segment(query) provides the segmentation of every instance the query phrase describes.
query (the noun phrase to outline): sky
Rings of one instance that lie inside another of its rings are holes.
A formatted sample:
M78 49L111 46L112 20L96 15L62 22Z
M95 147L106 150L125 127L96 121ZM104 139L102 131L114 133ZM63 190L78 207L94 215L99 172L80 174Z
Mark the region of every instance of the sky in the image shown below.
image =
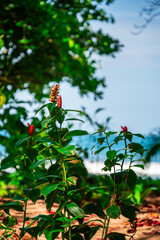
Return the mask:
M80 109L81 104L82 105L86 106L87 111L92 115L96 108L104 107L105 111L99 113L99 120L103 122L108 117L112 117L109 125L112 130L119 130L121 125L126 125L130 131L145 134L149 134L160 127L160 108L159 106L160 100L160 30L159 26L160 22L160 17L153 20L141 34L137 35L133 34L136 30L134 26L143 23L143 19L140 15L140 10L147 5L146 0L116 0L113 4L107 7L107 11L115 16L116 24L98 23L93 23L91 28L96 29L102 28L105 33L109 33L113 37L119 39L124 46L121 52L117 54L115 58L100 56L96 56L96 60L102 62L98 65L97 76L101 76L106 78L107 87L104 91L104 96L103 100L93 101L93 96L80 98L77 88L72 88L66 83L61 84L60 92L63 98L63 107L66 108Z

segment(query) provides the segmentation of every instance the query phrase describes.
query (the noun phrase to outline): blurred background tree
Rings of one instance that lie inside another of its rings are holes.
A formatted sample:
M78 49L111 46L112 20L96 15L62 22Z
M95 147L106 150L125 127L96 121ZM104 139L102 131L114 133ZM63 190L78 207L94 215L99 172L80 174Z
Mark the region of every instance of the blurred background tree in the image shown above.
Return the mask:
M102 98L103 92L98 87L105 87L105 79L96 77L96 61L93 54L113 56L123 47L118 40L113 38L108 34L104 34L102 30L95 31L91 28L95 21L99 21L109 23L114 23L114 19L112 15L108 14L103 6L111 4L114 0L58 0L42 1L36 0L32 1L26 0L8 0L0 2L0 7L1 11L0 20L0 104L1 109L0 132L0 143L4 146L7 153L15 153L15 142L19 139L19 135L24 136L26 132L24 121L28 118L26 107L18 104L24 103L15 98L15 93L19 90L28 89L30 93L34 93L34 102L39 101L44 97L49 96L49 83L67 81L73 86L78 87L81 96L92 92L95 98ZM35 117L32 123L39 122ZM28 104L33 105L32 99Z
M146 6L141 10L140 15L143 19L144 20L142 24L138 25L135 25L135 27L138 31L135 32L135 34L140 34L154 19L160 16L160 0L150 0L146 1Z

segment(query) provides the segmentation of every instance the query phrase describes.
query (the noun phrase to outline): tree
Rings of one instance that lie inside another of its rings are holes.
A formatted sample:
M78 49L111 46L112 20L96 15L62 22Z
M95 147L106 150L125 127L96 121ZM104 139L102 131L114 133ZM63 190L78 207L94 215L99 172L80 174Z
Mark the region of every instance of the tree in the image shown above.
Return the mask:
M1 60L0 67L0 94L1 98L0 104L2 108L1 112L2 114L0 125L0 130L5 130L5 134L0 133L0 139L2 144L8 153L12 153L16 151L14 143L18 140L19 136L26 133L24 121L29 118L24 108L19 106L19 103L15 97L15 92L19 89L29 89L30 93L35 93L35 98L39 101L49 93L48 83L52 81L56 82L65 81L69 82L73 86L78 86L81 96L90 92L96 97L102 98L102 93L99 89L100 86L105 87L105 79L96 77L96 62L93 58L93 54L106 55L114 57L116 53L120 50L122 46L118 40L113 38L107 34L104 34L102 30L93 31L92 26L95 21L113 23L115 19L106 12L104 5L109 5L113 0L60 0L41 1L37 0L32 1L28 0L8 0L0 2L0 7L1 11L0 20L0 56ZM34 118L32 123L38 123L38 119ZM43 89L47 90L45 96ZM28 104L34 104L30 100ZM14 108L15 112L11 113Z
M147 2L147 6L142 9L140 15L141 16L144 18L144 23L140 25L136 25L135 27L139 30L135 33L137 34L141 33L153 20L154 19L158 17L159 15L160 17L160 0L148 0Z
M39 88L51 81L57 82L64 81L70 82L72 86L78 86L81 94L85 94L92 91L96 96L101 97L102 93L98 91L98 86L105 86L105 82L103 78L99 78L95 76L96 66L96 62L92 58L93 53L109 55L113 56L120 50L121 46L118 40L114 39L108 35L103 34L102 30L93 31L91 27L91 22L97 21L114 22L113 17L107 14L104 9L100 7L100 3L110 4L113 0L108 1L98 0L94 1L88 0L71 0L41 1L37 0L31 1L26 0L22 1L18 0L14 1L9 0L1 2L0 31L1 39L0 41L1 51L0 55L1 59L1 64L0 68L1 72L0 78L1 86L6 86L10 84L13 88L13 91L18 88L24 88L24 84L28 82L27 88L32 92L36 93L37 98L39 94Z
M147 163L152 161L150 160L154 157L159 157L160 151L160 129L158 129L156 133L157 134L150 134L151 141L152 141L150 145L149 146L149 150L146 154L145 159L146 157L146 161Z

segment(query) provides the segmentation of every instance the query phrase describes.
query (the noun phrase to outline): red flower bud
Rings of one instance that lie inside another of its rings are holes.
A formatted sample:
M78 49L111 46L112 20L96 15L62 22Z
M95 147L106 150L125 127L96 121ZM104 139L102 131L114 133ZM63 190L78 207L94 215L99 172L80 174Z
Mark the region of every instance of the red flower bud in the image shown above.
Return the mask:
M121 125L122 130L126 133L128 132L128 128L126 126L122 127Z
M34 125L29 125L31 124L27 123L29 127L29 136L32 136L34 133Z
M58 98L57 106L61 108L62 106L62 99L60 94Z

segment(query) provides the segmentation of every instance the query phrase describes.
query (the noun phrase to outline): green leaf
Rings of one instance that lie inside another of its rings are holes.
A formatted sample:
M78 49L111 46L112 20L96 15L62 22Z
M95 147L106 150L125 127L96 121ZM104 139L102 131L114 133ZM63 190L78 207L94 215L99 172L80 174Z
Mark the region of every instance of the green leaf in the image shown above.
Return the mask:
M46 206L47 210L49 210L50 211L57 196L58 192L57 188L54 192L53 190L50 194L49 193L46 199Z
M102 145L106 138L104 137L100 138L97 139L100 145Z
M112 151L108 151L106 155L107 155L107 159L108 157L111 161L112 160L117 156L117 152L114 150L110 150Z
M75 233L77 234L72 236L72 240L83 240L85 239L81 236L83 235L81 235L77 233Z
M35 115L44 108L48 105L48 103L43 105L36 111L35 110ZM49 104L50 104L50 103L49 102Z
M119 198L121 202L129 205L132 205L133 203L130 199L120 198Z
M131 166L134 167L138 167L144 170L144 165L140 164L136 164L136 165Z
M116 184L120 184L123 180L124 183L126 180L126 176L127 178L127 185L132 189L134 188L137 180L137 176L133 170L132 169L128 170L128 169L121 172L116 172L115 175L115 180ZM114 173L110 174L113 180L114 180L114 174L112 174Z
M62 166L58 163L54 163L56 164L52 164L49 168L48 171L48 175L55 175L55 176L60 174L62 170Z
M111 240L126 240L126 237L124 236L128 236L128 235L121 233L114 232L107 234L107 238Z
M33 202L35 203L38 199L40 195L40 190L38 189L32 189L28 191L28 196L32 201Z
M51 116L49 116L41 122L41 125L47 127L47 125L51 122L52 124L53 121Z
M106 211L107 215L111 218L112 218L116 219L120 214L120 208L118 206L114 205L113 205L109 207L108 207Z
M104 134L108 137L110 137L112 135L116 134L118 132L114 132L110 131Z
M13 231L13 228L6 227L5 225L1 226L0 225L0 229L4 229L2 230L6 229L5 230Z
M37 150L33 148L29 148L29 150L28 148L26 153L29 158L33 161L36 160L37 154L38 156L38 151Z
M53 230L53 225L55 228L55 221L53 217L53 215L38 215L38 216L32 218L35 222L35 220L39 220L37 226L39 229L39 236L42 235L42 234L46 228L50 228L50 226Z
M80 119L76 118L67 118L69 119L65 119L65 121L80 121L84 123L84 121Z
M76 150L75 146L73 145L68 145L68 146L63 148L59 148L59 146L55 145L52 146L56 149L56 150L64 155L69 156L74 155L74 154Z
M86 227L84 233L85 240L89 240L93 238L93 237L100 228L102 228L102 225L98 225L96 226L91 228L91 227L87 229Z
M70 198L65 199L62 203L61 201L61 204L59 206L59 207L54 215L54 218L58 213L62 212L61 211L64 207L69 200L70 202Z
M83 198L81 193L77 193L71 196L71 200L76 203L76 204L80 206L82 203Z
M52 102L50 103L49 104L48 102L47 107L50 113L56 106L56 104Z
M37 220L43 220L52 224L53 225L54 225L54 221L56 220L54 220L52 215L45 215L39 214L41 215L36 216L30 219Z
M1 37L0 40L0 50L4 45L4 41Z
M146 198L153 190L157 190L157 188L155 187L151 187L149 188L148 188L142 193L141 198L141 203L143 203Z
M130 168L128 175L127 181L127 185L132 189L134 189L135 186L137 181L137 176L135 172L131 169Z
M82 114L83 112L79 110L67 109L65 109L66 112L70 112L69 111L73 112L77 112Z
M106 109L104 108L99 108L95 110L95 114L99 113L100 111L104 111Z
M70 177L66 179L67 181L74 185L76 185L75 182L72 177Z
M102 147L96 151L95 150L95 155L99 153L105 149L107 148L107 146L103 146L105 147Z
M140 212L141 211L137 208L133 206L125 204L121 204L121 214L125 217L129 219L132 224L136 216L136 211Z
M111 174L110 175L114 182L114 177L115 179L115 183L119 185L121 182L125 180L126 172L127 171L124 171L120 172L116 172L115 175L115 177L113 173Z
M127 138L131 143L133 136L134 135L130 132L129 132L125 133L126 140Z
M69 47L72 48L75 44L74 40L71 38L69 38Z
M105 217L105 215L102 208L94 204L90 203L88 204L87 204L82 208L86 214L90 214L94 213L99 217L104 219Z
M25 227L24 230L29 233L29 234L35 238L37 238L37 236L39 232L39 228L37 227L29 227L31 228Z
M75 216L81 218L85 217L84 216L84 213L82 209L75 204L76 203L71 202L71 203L66 204L66 208Z
M115 136L114 142L117 144L119 144L117 143L123 139L123 136L118 136L116 138Z
M57 220L63 222L61 223L65 223L69 220L68 219L67 217L59 217L61 218L57 218Z
M22 144L23 143L24 143L30 139L31 139L31 136L29 136L25 138L20 139L17 143L16 141L16 144L17 146Z
M45 196L45 197L49 196L47 195L50 194L50 193L58 188L59 184L49 184L47 185L41 189L41 194Z
M109 205L111 200L111 196L106 194L103 194L103 195L99 197L97 201L97 205L101 207L103 209L107 207L109 206L107 205Z
M9 209L13 209L17 211L23 211L23 208L21 204L19 204L21 203L17 201L15 202L8 202L1 205L0 206L0 210L3 210L1 209L5 210Z
M35 170L38 166L42 164L46 161L47 161L47 159L43 159L35 163L32 167L33 170Z
M51 143L52 141L52 139L48 137L43 137L36 139L36 142L42 142L46 143L47 142Z
M7 227L11 227L17 224L17 221L15 217L11 216L6 216L8 217L4 217L3 220L3 224Z
M145 139L145 137L143 135L139 134L133 134L133 135L143 139Z
M133 143L128 144L128 146L130 150L130 152L136 152L141 154L142 155L143 155L143 151L142 150L144 149L142 145L138 143L133 142Z
M79 130L72 130L74 131L67 132L63 138L63 140L67 140L75 136L79 136L88 135L88 132L87 131Z
M52 240L56 239L60 232L64 232L64 231L60 226L60 224L58 229L58 226L56 230L55 228L56 228L55 226L53 231L53 228L48 228L44 231L46 239L48 240Z
M107 171L111 171L111 169L115 164L116 166L116 162L114 161L108 160L108 159L104 162L105 166L102 170ZM117 165L118 165L118 164L117 163Z
M91 227L91 231L90 238L91 240L92 238L101 227L102 229L102 225L97 225L99 226Z
M0 171L4 170L8 168L16 166L16 164L15 160L17 156L13 155L12 155L10 156L9 156L5 158L1 161L1 166Z

